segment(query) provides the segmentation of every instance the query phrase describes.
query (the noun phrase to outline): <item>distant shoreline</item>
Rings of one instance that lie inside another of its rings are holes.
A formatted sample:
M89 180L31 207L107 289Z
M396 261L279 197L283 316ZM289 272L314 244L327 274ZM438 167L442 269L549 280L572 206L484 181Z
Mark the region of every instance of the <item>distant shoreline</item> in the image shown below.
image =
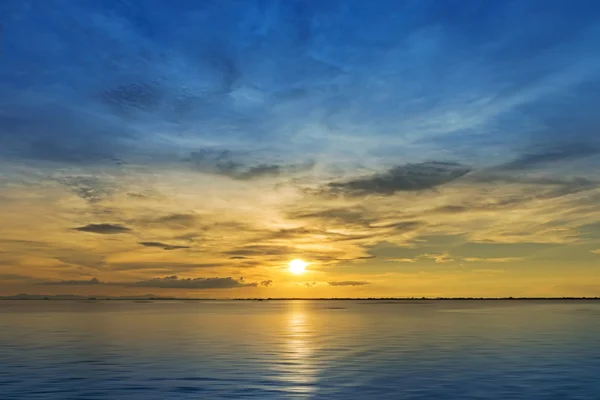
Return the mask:
M0 300L11 301L17 300L30 301L251 301L255 302L270 301L362 301L385 302L389 303L398 302L448 301L538 301L542 300L547 301L584 300L600 300L600 297L493 297L414 297L404 298L400 297L392 298L189 298L167 297L121 297L99 296L63 296L59 295L55 296L33 295L18 295L16 296L1 296Z

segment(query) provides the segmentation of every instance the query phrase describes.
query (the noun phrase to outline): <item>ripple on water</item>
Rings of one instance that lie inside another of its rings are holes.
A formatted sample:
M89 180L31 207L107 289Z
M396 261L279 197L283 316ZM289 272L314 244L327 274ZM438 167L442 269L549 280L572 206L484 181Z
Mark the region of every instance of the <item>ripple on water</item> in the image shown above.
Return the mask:
M369 302L330 302L325 306L317 301L257 303L249 302L177 303L165 308L159 303L104 305L100 302L72 305L29 302L7 311L0 301L0 399L183 399L196 398L219 399L439 399L596 399L600 389L597 373L600 369L600 317L600 302L581 304L566 302L546 303L518 302L507 305L484 302L443 302L378 304Z

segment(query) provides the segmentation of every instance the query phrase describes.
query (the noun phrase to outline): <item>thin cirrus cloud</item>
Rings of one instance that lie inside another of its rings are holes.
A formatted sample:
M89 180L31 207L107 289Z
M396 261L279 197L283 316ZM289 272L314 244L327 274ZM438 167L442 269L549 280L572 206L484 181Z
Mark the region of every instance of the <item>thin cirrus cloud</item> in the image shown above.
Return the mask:
M301 172L308 171L314 166L313 162L309 161L301 165L287 165L280 163L273 163L257 162L244 161L245 156L243 152L234 153L228 150L214 151L203 149L203 150L191 153L187 160L196 171L224 176L236 180L244 181L267 178L276 178L282 175L288 175Z
M114 283L135 279L136 288L192 289L219 284L233 289L253 286L234 280L185 279L178 276L245 276L250 282L284 294L298 287L286 275L286 263L293 258L310 259L320 282L371 282L370 274L389 274L394 290L406 288L400 277L426 268L451 275L462 261L476 263L479 269L504 261L509 278L527 279L509 264L522 256L521 247L544 245L544 251L527 258L532 270L543 274L548 251L553 261L583 273L587 267L576 244L584 239L599 249L600 203L598 114L594 106L600 101L600 8L594 0L582 0L576 6L556 1L542 8L535 2L496 2L464 1L454 7L434 1L257 2L149 3L145 1L71 2L60 9L47 2L6 0L10 13L0 13L3 32L0 72L0 252L7 252L5 276L25 274L36 278L95 275ZM432 278L426 291L440 293L455 290ZM0 279L1 288L16 288L16 280ZM323 284L315 290L336 290L340 286ZM533 278L522 286L538 290ZM361 290L381 290L377 285L365 285ZM463 269L461 278L478 280Z

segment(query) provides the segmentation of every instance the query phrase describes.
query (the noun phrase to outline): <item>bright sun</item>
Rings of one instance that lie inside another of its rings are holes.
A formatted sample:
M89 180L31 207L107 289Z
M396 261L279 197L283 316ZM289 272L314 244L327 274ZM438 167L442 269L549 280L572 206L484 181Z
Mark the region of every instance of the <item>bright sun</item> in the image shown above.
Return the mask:
M289 262L289 269L291 273L299 275L300 274L304 273L306 269L307 263L300 259L295 259Z

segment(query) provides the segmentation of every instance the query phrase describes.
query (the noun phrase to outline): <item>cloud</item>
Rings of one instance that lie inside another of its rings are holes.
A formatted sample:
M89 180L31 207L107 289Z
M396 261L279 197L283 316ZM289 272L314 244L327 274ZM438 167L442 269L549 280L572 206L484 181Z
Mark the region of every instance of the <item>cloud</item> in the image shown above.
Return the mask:
M24 280L28 281L32 279L32 277L15 274L6 274L0 273L0 281L17 281Z
M456 214L470 211L472 208L468 206L464 205L445 205L434 209L433 212L437 213L448 214Z
M224 289L250 287L255 287L259 284L255 282L246 283L243 279L237 280L230 277L221 278L217 277L213 278L181 278L177 276L169 276L162 278L156 278L125 284L126 286L152 288L181 289Z
M77 196L92 204L98 203L110 196L113 191L111 185L97 177L91 176L69 176L56 179L71 190Z
M531 177L523 176L519 177L504 175L488 175L484 174L474 179L480 183L502 183L510 185L523 187L524 191L517 195L508 196L506 198L484 203L479 205L477 204L472 208L483 210L483 211L516 206L525 204L535 200L551 200L574 194L596 189L600 186L598 182L593 181L586 178L561 178Z
M191 228L197 225L199 219L198 215L191 213L174 213L166 215L147 217L137 219L132 222L142 226L161 227L165 227L173 229L180 229Z
M85 232L100 234L115 234L126 233L132 230L122 225L116 224L109 224L103 223L101 224L89 224L85 226L74 228L73 229L78 231Z
M599 254L600 256L600 249L596 249L598 250L592 250L591 252L595 254Z
M263 281L259 283L253 282L245 282L243 278L237 280L230 277L222 278L182 278L174 275L161 278L155 278L134 282L103 282L95 278L88 280L70 280L41 282L37 285L50 286L77 286L106 285L132 287L157 288L174 289L227 289L232 288L255 287L260 285L267 287L271 285L273 281L269 280Z
M140 245L147 247L154 247L161 248L164 250L169 250L186 249L190 248L189 246L173 245L171 245L159 242L139 242Z
M216 151L210 150L202 150L190 153L189 161L193 164L194 168L200 171L226 176L234 179L238 179L242 180L255 178L267 175L278 175L280 171L278 165L265 165L253 167L244 171L244 165L238 162L233 161L233 155L231 151L227 150Z
M426 224L422 221L395 221L397 222L388 223L381 225L376 226L382 228L391 228L396 231L405 232L413 231L420 227L424 226Z
M477 184L469 188L470 192L476 195L464 198L461 204L448 204L434 208L428 213L433 214L462 214L470 212L488 212L514 209L526 206L530 203L537 201L549 201L562 198L566 196L597 189L600 184L585 178L530 177L526 176L516 176L504 174L489 173L484 171L472 174L468 180ZM497 185L499 196L484 195L494 188L490 184ZM499 185L504 183L504 187ZM483 192L483 197L479 194Z
M494 258L472 257L466 257L462 259L467 262L472 262L493 263L505 263L522 261L524 259L520 257L502 257Z
M312 230L305 227L300 227L296 228L282 229L267 233L266 236L270 239L289 239L305 237L320 232L317 230Z
M286 246L257 245L250 245L234 250L227 251L223 254L238 257L257 256L280 255L288 255L294 253L294 249L290 247Z
M244 154L237 155L238 161L234 161L236 158L236 154L228 150L201 150L203 151L192 152L187 160L199 171L209 173L225 176L237 180L243 181L274 177L284 174L291 174L311 169L315 163L311 161L296 165L291 164L289 165L270 163L257 163L253 165L249 164L252 161L242 161Z
M434 260L436 263L440 263L442 264L452 262L455 260L452 258L447 254L425 254L421 257Z
M126 194L128 196L135 199L142 200L148 199L152 197L146 194L131 192L130 192Z
M107 283L99 281L97 278L92 278L89 280L68 280L48 282L42 282L38 285L53 286L83 286L107 284Z
M305 213L293 213L289 216L294 219L310 219L319 220L329 224L355 225L362 226L367 226L375 219L367 217L367 213L364 209L357 207L352 208L331 208Z
M595 182L585 178L577 177L567 178L569 177L547 176L540 176L520 175L494 172L494 169L482 170L469 176L469 181L480 183L498 183L511 184L528 185L551 186L589 186L594 184Z
M471 168L458 163L438 162L425 162L416 164L408 164L401 166L397 166L384 173L379 173L363 178L357 178L342 182L337 182L329 183L324 190L329 193L353 196L378 195L391 195L397 192L404 191L417 191L434 188L457 179L471 171Z
M229 264L216 262L212 263L170 262L151 261L149 262L143 261L137 262L117 262L109 264L111 268L117 271L155 270L178 272L182 272L191 271L200 268L214 268L226 266Z
M510 162L501 165L495 168L499 170L516 171L528 169L542 166L546 164L579 159L589 157L600 153L600 148L591 143L575 143L561 144L560 147L551 148L544 150L525 154Z
M251 167L244 171L233 175L232 177L242 180L247 180L265 177L272 176L276 176L280 174L283 168L279 165L269 164L261 164L256 166Z
M328 284L332 286L361 286L370 284L370 282L364 281L329 281Z

